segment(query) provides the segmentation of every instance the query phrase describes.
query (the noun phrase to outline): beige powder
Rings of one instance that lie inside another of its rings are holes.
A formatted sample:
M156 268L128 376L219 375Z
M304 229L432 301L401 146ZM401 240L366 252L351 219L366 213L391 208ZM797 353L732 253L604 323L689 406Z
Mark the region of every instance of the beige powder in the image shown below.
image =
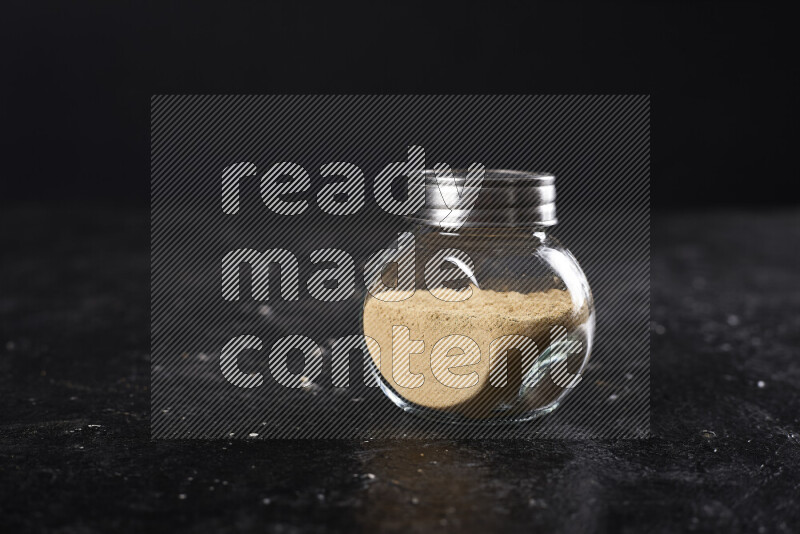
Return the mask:
M556 289L532 293L502 292L473 288L473 296L462 302L447 302L438 299L425 290L411 292L395 292L392 297L408 297L397 302L388 302L369 296L365 304L363 322L365 335L375 339L382 350L382 358L375 350L370 353L387 383L405 399L420 406L459 413L468 417L485 418L500 404L516 402L522 381L520 350L508 351L507 382L504 387L494 387L490 381L490 345L492 341L507 335L526 336L535 342L541 355L549 342L551 328L557 324L571 330L586 314L576 310L568 292ZM465 336L475 341L480 351L479 355L454 348L449 351L451 365L466 362L473 362L448 371L455 375L472 375L471 382L476 381L473 372L477 372L477 382L469 387L449 387L436 378L432 369L431 350L439 340L452 335ZM421 374L425 381L418 387L400 387L392 377L392 326L404 326L409 329L410 339L424 341L424 351L410 355L409 362L405 362L405 374ZM551 403L561 392L547 387L524 401L525 410Z

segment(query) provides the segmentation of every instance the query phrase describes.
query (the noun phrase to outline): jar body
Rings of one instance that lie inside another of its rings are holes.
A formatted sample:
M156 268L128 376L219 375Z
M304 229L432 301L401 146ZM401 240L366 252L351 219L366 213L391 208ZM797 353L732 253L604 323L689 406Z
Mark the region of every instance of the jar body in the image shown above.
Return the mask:
M413 241L397 247L397 256L365 296L362 318L374 375L384 393L401 409L446 422L475 423L528 420L555 409L564 395L579 385L583 369L591 353L595 320L593 299L586 277L572 254L542 228L471 228L456 232L442 232L439 228L422 225L413 232ZM413 287L409 287L410 268L413 264Z

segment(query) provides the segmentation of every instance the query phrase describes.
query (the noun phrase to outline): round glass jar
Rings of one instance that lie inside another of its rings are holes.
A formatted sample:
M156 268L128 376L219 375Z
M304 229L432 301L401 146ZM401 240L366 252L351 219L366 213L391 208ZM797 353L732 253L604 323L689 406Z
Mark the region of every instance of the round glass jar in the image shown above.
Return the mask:
M556 223L554 179L553 175L488 169L477 183L466 169L444 179L433 171L425 172L426 207L410 218L415 224L413 232L399 237L394 261L379 273L379 279L368 291L363 305L362 322L375 376L383 392L401 409L445 422L481 424L504 421L526 421L553 410L568 391L579 386L582 371L591 353L595 320L593 298L586 277L572 254L549 233Z

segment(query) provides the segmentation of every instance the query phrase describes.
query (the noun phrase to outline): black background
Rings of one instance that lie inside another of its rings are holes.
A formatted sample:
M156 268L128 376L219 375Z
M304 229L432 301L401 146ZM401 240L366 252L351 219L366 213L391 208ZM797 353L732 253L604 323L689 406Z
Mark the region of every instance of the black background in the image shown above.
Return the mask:
M782 191L792 178L790 137L797 98L794 83L797 67L788 54L793 47L792 18L776 7L754 4L692 2L568 3L519 2L508 8L494 2L458 4L448 9L402 3L348 7L336 2L313 5L300 2L192 2L182 3L62 2L54 0L6 2L0 22L0 47L3 56L2 113L4 160L4 202L73 202L86 200L146 206L149 198L149 98L152 94L339 93L503 93L526 94L600 93L652 95L653 207L659 209L692 206L794 204L795 197Z
M800 216L795 205L796 24L789 12L767 5L699 2L560 3L459 3L448 9L394 2L361 5L249 2L69 2L5 1L0 8L0 115L2 158L0 221L0 530L80 532L136 531L413 532L458 527L465 531L792 532L800 522L800 255ZM149 96L174 93L650 93L652 114L651 438L642 440L565 441L532 440L174 441L150 440Z

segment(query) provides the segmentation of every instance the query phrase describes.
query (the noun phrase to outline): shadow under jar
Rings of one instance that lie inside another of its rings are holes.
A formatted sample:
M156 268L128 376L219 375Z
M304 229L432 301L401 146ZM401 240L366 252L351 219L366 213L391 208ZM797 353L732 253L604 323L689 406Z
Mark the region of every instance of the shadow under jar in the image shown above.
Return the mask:
M593 299L586 277L572 254L548 232L556 224L554 179L553 175L501 170L486 170L481 186L469 188L468 171L454 171L452 179L443 181L432 170L425 173L426 207L411 218L415 225L412 247L399 244L397 260L366 295L361 317L375 376L383 392L400 408L442 422L484 424L527 421L555 409L566 392L580 385L581 373L591 353L595 323ZM403 265L413 265L413 281L404 280L400 272Z

